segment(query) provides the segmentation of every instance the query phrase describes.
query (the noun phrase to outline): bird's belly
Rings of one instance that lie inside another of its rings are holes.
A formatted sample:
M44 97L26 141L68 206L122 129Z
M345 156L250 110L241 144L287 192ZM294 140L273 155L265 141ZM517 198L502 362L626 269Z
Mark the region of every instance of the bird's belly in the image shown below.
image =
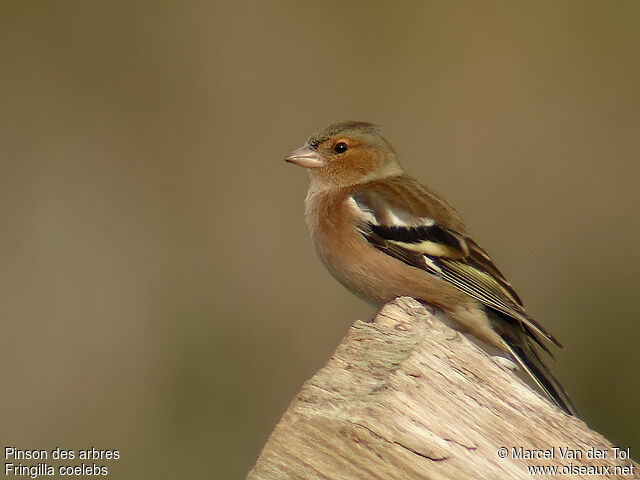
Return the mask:
M406 264L378 250L367 242L363 237L351 235L334 235L335 244L331 245L327 242L316 242L318 255L332 275L346 287L355 294L376 306L380 306L400 296L408 296L425 300L425 289L431 281L441 282L426 272ZM318 247L326 244L328 248Z
M379 307L400 296L408 296L428 303L444 311L459 329L470 333L479 339L501 349L502 342L491 326L486 315L478 302L452 285L430 274L426 271L409 265L384 253L368 243L363 236L344 233L314 239L318 255L332 275L352 292L375 306Z

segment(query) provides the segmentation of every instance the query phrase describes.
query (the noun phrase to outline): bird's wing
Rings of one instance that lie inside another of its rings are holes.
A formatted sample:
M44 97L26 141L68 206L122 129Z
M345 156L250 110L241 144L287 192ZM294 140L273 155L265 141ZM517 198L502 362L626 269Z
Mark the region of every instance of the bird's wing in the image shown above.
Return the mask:
M487 253L470 238L447 225L447 216L441 212L449 206L442 203L433 208L433 195L429 200L429 205L420 206L420 196L410 198L410 203L385 188L368 188L364 186L352 193L349 200L354 207L359 219L358 230L368 242L383 252L407 264L425 271L451 284L488 307L522 324L532 338L546 350L535 333L539 333L560 347L559 342L539 324L527 314L518 295L493 262ZM437 214L428 216L430 210ZM436 221L435 216L441 217Z

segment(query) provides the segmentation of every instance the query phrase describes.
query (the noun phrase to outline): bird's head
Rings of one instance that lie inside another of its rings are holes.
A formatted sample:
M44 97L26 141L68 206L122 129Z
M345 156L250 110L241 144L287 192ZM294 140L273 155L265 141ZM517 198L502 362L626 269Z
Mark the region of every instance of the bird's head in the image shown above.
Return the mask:
M334 124L312 135L303 146L290 153L284 160L304 167L309 170L312 182L319 189L354 185L389 176L401 174L402 170L397 160L395 152L391 146L380 134L376 125L366 122L349 121Z

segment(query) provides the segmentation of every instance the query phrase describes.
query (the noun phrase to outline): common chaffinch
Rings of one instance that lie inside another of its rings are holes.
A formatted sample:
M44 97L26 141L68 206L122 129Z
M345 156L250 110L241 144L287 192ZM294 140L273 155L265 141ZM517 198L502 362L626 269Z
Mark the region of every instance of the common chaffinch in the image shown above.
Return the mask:
M284 160L309 169L310 184L305 202L306 220L318 255L333 276L354 293L378 307L400 296L409 296L439 308L457 328L511 356L549 397L568 414L579 416L578 411L563 388L540 359L534 343L548 352L544 339L561 346L559 342L526 312L518 295L487 254L470 236L459 214L439 195L407 175L399 164L396 152L373 123L349 121L332 125L312 135L305 144L287 156Z

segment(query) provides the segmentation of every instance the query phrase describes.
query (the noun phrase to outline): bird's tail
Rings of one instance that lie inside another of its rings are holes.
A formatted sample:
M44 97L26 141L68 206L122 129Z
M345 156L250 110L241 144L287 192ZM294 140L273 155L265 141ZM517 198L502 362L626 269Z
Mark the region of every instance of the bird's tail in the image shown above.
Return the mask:
M535 382L539 387L543 391L564 411L568 414L581 419L581 416L578 410L563 387L544 364L536 351L528 337L523 334L518 336L512 335L502 335L505 344L513 357Z

